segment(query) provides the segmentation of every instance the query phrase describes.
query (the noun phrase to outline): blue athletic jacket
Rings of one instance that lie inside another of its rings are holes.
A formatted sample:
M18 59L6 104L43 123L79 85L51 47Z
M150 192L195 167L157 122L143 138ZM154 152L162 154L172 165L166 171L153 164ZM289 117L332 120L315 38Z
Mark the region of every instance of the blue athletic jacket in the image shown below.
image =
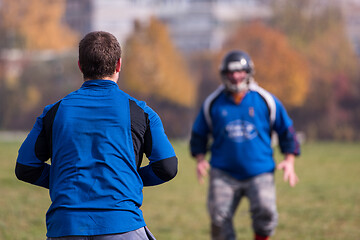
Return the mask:
M149 186L163 183L173 178L177 172L177 160L173 148L165 134L162 123L158 115L142 101L138 101L120 90L115 82L108 80L91 80L84 82L80 89L68 95L56 103L45 107L43 114L37 118L36 123L19 150L15 172L18 179L49 189L50 196L52 203L46 215L47 237L57 237L75 235L100 235L127 232L146 226L140 208L143 199L142 192L143 186ZM148 165L141 167L143 153L150 160ZM51 165L45 162L51 158Z
M206 153L209 140L212 136L211 153L210 163L212 167L220 169L228 173L239 180L243 180L267 172L273 172L275 168L275 162L273 158L273 150L271 144L271 136L272 130L276 132L279 138L279 145L283 153L292 153L299 156L300 151L292 121L289 117L285 109L279 100L264 89L253 83L240 104L238 106L222 85L210 95L206 99L193 125L190 143L191 152L193 156Z

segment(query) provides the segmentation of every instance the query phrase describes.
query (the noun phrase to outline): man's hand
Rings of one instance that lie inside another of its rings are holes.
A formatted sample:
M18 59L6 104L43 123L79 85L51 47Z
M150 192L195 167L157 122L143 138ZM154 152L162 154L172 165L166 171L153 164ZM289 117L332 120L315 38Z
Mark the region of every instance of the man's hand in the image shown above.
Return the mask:
M196 156L197 164L197 177L200 184L203 184L204 182L204 178L208 175L208 171L210 167L209 162L206 160L204 155L202 154L200 154Z
M295 156L292 154L286 154L285 158L277 167L277 169L282 170L284 170L283 178L285 182L289 181L290 186L293 187L298 183L299 179L296 174L295 171L294 162L295 164Z

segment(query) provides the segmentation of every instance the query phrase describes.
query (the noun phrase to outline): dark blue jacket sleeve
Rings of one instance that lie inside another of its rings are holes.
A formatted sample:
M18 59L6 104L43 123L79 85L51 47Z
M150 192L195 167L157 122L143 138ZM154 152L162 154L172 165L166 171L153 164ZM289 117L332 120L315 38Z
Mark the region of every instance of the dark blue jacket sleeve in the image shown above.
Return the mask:
M292 120L290 118L281 102L276 98L275 97L276 107L276 119L274 125L274 130L277 132L279 140L279 144L281 152L285 154L286 153L291 153L297 156L300 155L300 145L298 141L296 136L296 132L294 128Z
M192 156L195 156L199 154L206 154L208 146L208 138L210 131L209 127L205 119L204 113L203 112L203 108L202 108L199 113L193 125L191 134L190 145L190 151Z
M291 153L295 155L296 156L300 155L300 145L297 139L295 130L293 126L289 126L281 135L277 136L279 137L279 145L282 153Z

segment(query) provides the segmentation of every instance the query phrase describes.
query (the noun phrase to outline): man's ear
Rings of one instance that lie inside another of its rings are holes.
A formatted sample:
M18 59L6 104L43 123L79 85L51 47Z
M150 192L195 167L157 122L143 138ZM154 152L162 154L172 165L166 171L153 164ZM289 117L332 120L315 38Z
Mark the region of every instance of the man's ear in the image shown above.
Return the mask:
M79 60L78 62L78 66L81 72L82 72L81 66Z
M117 60L116 68L116 72L120 72L121 70L121 58L119 58L118 62Z

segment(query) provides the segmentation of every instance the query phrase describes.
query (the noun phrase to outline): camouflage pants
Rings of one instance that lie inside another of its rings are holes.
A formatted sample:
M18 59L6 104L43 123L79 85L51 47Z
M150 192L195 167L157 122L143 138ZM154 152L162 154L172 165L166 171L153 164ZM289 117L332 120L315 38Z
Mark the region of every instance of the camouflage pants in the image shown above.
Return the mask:
M210 179L208 201L208 208L211 219L211 234L213 240L235 240L236 238L233 226L233 217L238 206L243 196L248 197L250 204L250 210L252 221L252 226L255 233L262 236L271 236L274 232L278 219L278 215L276 205L276 192L273 173L265 173L247 180L241 181L235 179L221 170L212 168L210 172Z

